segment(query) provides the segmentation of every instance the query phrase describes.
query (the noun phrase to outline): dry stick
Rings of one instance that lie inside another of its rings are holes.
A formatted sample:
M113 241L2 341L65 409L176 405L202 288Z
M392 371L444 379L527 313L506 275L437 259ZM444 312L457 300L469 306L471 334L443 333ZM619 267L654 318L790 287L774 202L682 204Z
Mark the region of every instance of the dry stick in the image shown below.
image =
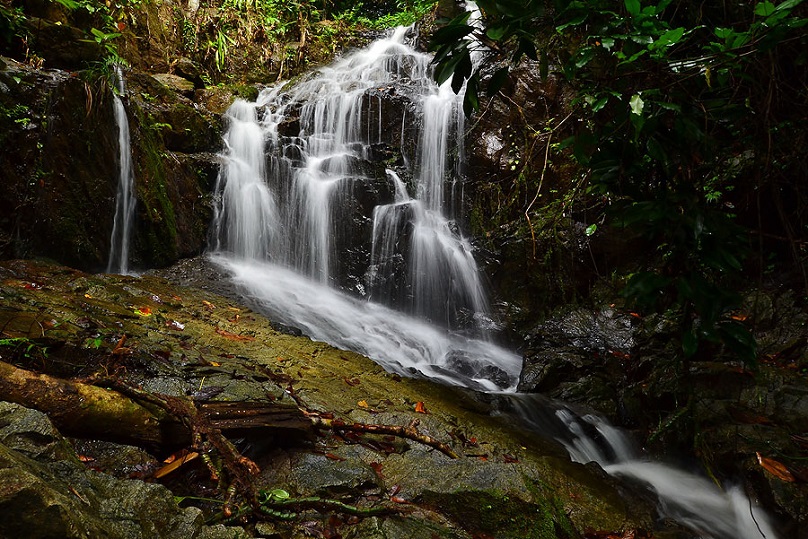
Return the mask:
M540 195L541 190L548 164L548 157L553 133L563 125L572 115L572 113L570 113L556 126L549 132L544 159L544 161L539 183L535 196L530 203L524 213L530 229L533 246L533 258L536 259L536 250L537 248L535 234L529 215L530 211Z
M310 419L315 427L336 431L349 431L398 436L412 440L436 449L453 459L460 458L448 445L418 431L417 426L420 423L418 419L413 420L408 426L353 423L349 424L339 419L330 419L324 418L318 415L311 415Z

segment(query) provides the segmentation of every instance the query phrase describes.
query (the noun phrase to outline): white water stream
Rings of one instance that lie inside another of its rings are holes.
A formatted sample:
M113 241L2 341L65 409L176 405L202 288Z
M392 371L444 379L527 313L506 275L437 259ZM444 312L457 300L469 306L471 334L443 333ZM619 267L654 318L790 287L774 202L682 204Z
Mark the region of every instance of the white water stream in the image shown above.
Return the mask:
M229 272L255 305L275 320L301 329L309 337L367 355L389 370L486 391L512 393L518 380L522 358L486 340L488 318L485 294L470 244L460 233L453 210L461 205L454 188L461 182L463 121L459 98L448 86L438 87L430 80L430 57L407 45L407 29L401 28L389 36L326 67L289 89L279 86L263 91L255 104L237 100L227 112L224 161L217 187L219 202L213 228L216 252L211 258ZM573 460L598 462L607 472L640 480L658 494L661 512L687 526L701 537L720 539L776 538L766 518L739 489L725 492L700 477L662 464L645 461L623 433L594 416L578 417L562 407L550 420ZM393 168L378 162L372 175L375 149L395 136L402 149L417 140L415 154ZM417 128L390 131L404 120L387 121L381 93L405 103L406 120ZM537 421L526 396L512 395L524 423L540 431L548 428L547 419Z
M112 92L114 117L118 133L119 161L119 180L115 203L116 207L113 228L110 241L111 246L107 268L107 273L129 274L129 248L136 201L134 193L134 178L132 166L129 124L125 108L120 96L125 96L126 89L122 70L119 65L115 67L115 75L117 86L117 92Z

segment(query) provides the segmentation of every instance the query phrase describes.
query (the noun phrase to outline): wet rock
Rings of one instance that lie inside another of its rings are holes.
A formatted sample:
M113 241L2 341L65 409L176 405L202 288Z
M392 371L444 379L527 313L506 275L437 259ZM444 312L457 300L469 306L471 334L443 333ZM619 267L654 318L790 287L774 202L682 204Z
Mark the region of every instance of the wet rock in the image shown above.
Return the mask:
M535 328L525 340L524 349L525 360L518 387L520 391L542 393L546 395L575 402L584 402L613 417L619 408L620 391L616 388L621 382L630 378L639 364L628 361L635 345L635 329L630 316L610 309L593 310L574 308L554 316Z
M107 475L87 470L73 454L54 454L50 449L55 440L63 447L68 447L42 413L6 403L0 403L4 418L16 417L29 426L16 429L38 432L47 431L51 434L44 439L40 449L32 448L36 443L30 436L25 440L12 436L4 436L0 445L0 506L4 516L0 523L0 535L8 537L84 539L91 537L107 537L116 539L181 538L195 537L204 530L206 538L245 537L239 528L224 528L206 529L200 510L194 508L178 509L170 492L162 486L129 480L119 480Z
M192 97L195 86L193 82L181 76L169 73L162 73L158 74L153 74L152 77L160 83L187 97Z
M63 24L36 17L29 17L25 23L32 38L30 46L33 53L44 60L45 67L75 70L86 68L92 62L100 62L103 52L101 45L92 40L88 39L84 31L68 24Z
M205 85L203 75L205 74L204 69L200 64L186 57L181 57L172 62L172 65L177 75L193 83L195 88L204 88Z
M266 319L237 302L204 289L181 287L152 275L140 277L85 274L43 262L17 261L0 263L0 301L13 302L17 310L0 309L0 324L8 331L23 331L24 310L53 313L46 332L72 344L85 374L113 368L135 383L146 383L176 395L215 386L217 402L257 401L283 404L290 401L288 390L309 409L329 413L349 425L356 423L405 426L417 423L418 431L449 445L461 457L455 460L412 439L345 432L328 433L316 439L289 436L258 429L239 432L239 444L263 471L256 481L259 488L281 488L295 496L323 496L363 507L390 502L390 493L405 500L413 511L401 516L381 517L352 529L348 523L340 533L367 533L369 537L438 536L463 538L483 534L505 537L539 536L539 530L587 530L619 530L652 527L654 508L641 498L618 488L600 469L571 463L557 444L536 434L513 429L507 420L490 415L486 396L388 373L367 358L300 337L276 333ZM110 528L112 521L132 537L175 537L164 531L173 521L177 536L194 537L199 510L178 510L164 488L128 480L102 503L91 530ZM278 523L276 530L282 537L301 536L310 524L320 531L328 527L328 516L306 514L295 524ZM33 504L23 514L51 505L50 499L14 486L20 497ZM110 353L124 333L130 353L117 359ZM194 268L188 263L168 273L189 282ZM66 345L50 352L53 362L63 361ZM84 480L72 479L68 482L85 498ZM65 514L79 514L73 505L87 505L70 497ZM32 484L27 476L8 479L10 485ZM71 323L84 317L95 322L87 328ZM99 339L98 349L88 347L87 340ZM111 484L111 477L101 474L90 474ZM201 283L217 279L202 272ZM115 467L125 473L131 463ZM107 488L91 482L100 493ZM182 331L170 321L182 322Z

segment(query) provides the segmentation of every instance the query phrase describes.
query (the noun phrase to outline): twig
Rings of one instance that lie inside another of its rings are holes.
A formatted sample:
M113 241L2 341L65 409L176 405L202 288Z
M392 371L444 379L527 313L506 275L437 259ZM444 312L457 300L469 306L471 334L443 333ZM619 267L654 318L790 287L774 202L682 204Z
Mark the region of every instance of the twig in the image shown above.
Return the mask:
M524 213L530 229L533 246L533 258L536 259L536 250L537 248L535 234L529 215L530 211L540 195L540 194L548 164L548 160L552 137L553 133L558 129L574 114L571 112L557 125L550 131L547 140L543 166L539 182L536 193L526 209Z
M419 420L415 419L408 426L392 425L383 425L356 423L349 424L339 419L330 419L322 417L318 415L311 415L310 419L315 427L336 431L344 431L361 432L375 434L391 435L409 439L434 448L440 451L452 459L460 458L448 445L418 431L417 427Z

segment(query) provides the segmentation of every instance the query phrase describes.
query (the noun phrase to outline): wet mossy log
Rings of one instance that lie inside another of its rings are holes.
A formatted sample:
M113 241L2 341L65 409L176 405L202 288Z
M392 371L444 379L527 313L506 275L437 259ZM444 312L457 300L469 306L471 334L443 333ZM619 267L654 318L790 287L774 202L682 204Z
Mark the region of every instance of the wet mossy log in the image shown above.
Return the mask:
M180 420L154 404L130 397L119 392L87 383L31 372L0 360L0 399L45 412L61 431L72 436L107 440L151 447L172 447L189 445L192 434ZM311 435L314 427L296 406L277 402L269 403L245 403L207 403L199 407L202 415L214 429L270 428L303 431Z

